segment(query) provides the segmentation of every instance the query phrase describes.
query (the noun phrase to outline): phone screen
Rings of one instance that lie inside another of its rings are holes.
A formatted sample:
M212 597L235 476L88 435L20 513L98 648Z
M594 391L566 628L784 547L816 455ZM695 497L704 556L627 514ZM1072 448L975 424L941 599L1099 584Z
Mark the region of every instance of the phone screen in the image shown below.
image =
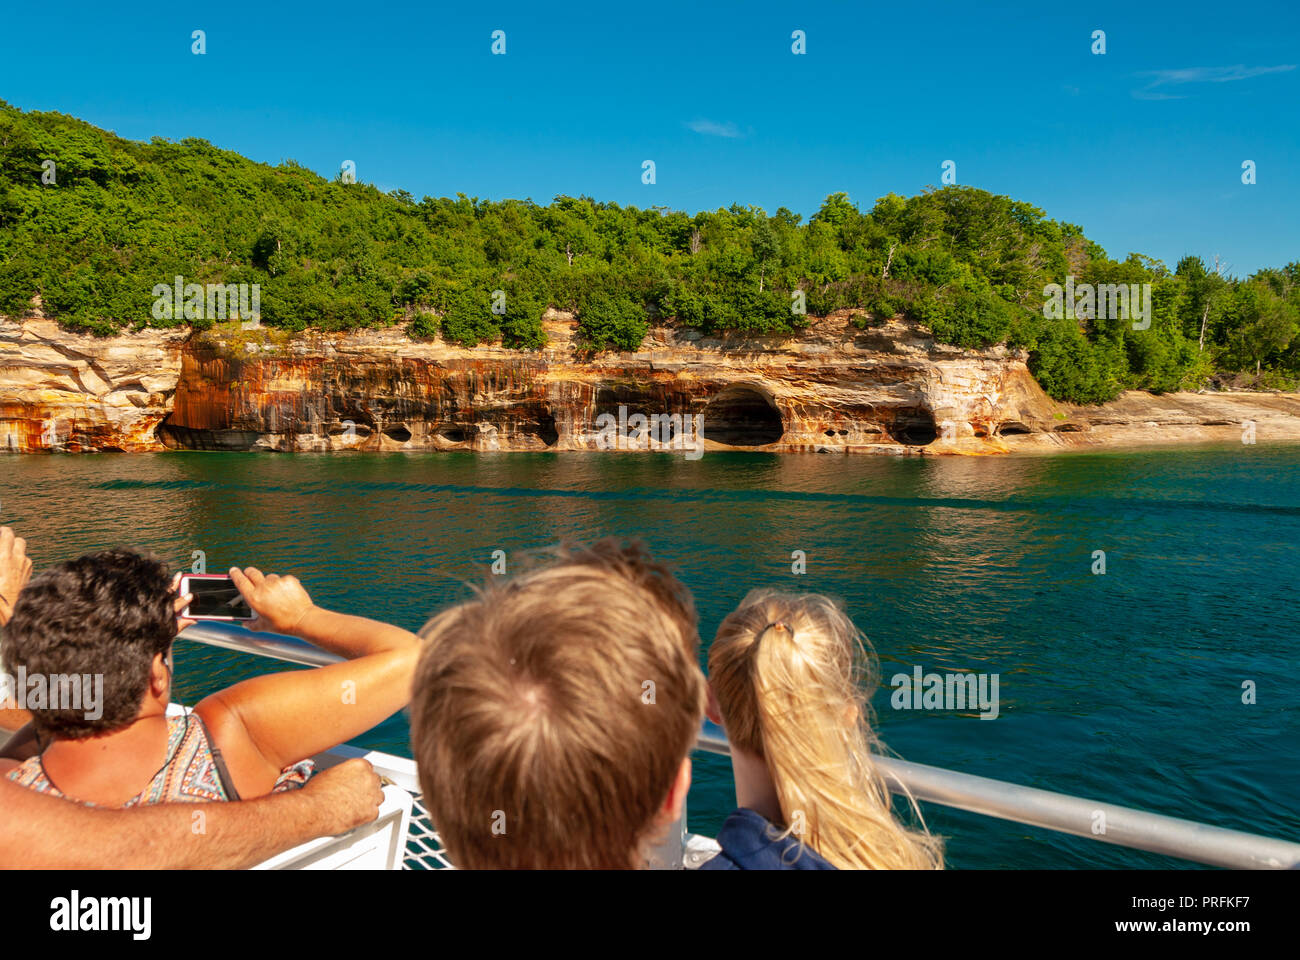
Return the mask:
M207 579L191 578L187 580L187 592L193 595L187 614L190 618L210 618L215 617L248 620L254 619L254 614L229 577L224 577L217 579Z

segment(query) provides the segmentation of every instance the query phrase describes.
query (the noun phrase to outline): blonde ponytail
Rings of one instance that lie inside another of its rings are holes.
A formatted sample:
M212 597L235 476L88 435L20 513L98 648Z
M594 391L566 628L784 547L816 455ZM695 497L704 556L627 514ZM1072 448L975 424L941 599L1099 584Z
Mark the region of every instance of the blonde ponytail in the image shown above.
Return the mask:
M872 730L869 698L876 685L874 659L864 638L840 608L827 597L754 590L722 624L709 654L710 677L730 740L736 746L764 759L775 787L785 823L778 824L839 868L942 868L942 842L923 827L911 830L894 817L889 790L873 759L873 751L884 749ZM914 815L921 820L919 806L909 797Z

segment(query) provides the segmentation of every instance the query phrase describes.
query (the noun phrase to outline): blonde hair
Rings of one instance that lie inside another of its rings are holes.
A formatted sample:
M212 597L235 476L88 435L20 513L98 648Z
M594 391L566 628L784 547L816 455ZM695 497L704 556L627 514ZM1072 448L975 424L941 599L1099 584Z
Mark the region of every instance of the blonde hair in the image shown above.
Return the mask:
M709 676L731 744L764 759L779 798L785 835L793 834L839 868L942 868L942 841L923 828L910 830L894 817L888 788L873 758L873 750L883 750L871 726L870 697L877 684L875 659L867 642L839 606L827 597L755 590L722 622L709 654ZM910 796L912 810L920 820L919 808Z
M426 642L414 679L411 738L426 803L454 864L463 868L630 868L648 839L697 735L707 692L699 665L696 617L690 594L666 567L651 560L639 544L623 545L607 539L586 548L561 548L557 562L506 582L494 577L475 599L443 612L420 631Z

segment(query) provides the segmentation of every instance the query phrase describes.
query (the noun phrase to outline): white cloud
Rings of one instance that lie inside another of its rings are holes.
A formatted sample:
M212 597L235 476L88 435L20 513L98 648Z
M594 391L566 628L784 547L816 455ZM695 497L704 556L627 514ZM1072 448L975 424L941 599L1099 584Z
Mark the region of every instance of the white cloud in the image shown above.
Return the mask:
M745 135L732 122L720 123L705 119L697 119L687 123L686 126L693 131L703 135L730 138L739 138Z
M1157 87L1177 86L1189 84L1234 82L1269 74L1288 72L1296 69L1296 65L1258 66L1250 67L1239 64L1225 67L1198 67L1147 71L1137 74L1149 79L1146 87L1133 91L1133 96L1138 99L1155 100L1182 99L1185 95L1156 90Z

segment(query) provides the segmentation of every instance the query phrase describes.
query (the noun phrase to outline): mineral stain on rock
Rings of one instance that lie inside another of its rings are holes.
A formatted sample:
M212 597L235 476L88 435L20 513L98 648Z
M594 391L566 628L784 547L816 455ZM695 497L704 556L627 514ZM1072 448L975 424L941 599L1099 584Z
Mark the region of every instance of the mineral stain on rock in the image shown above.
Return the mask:
M926 454L982 454L1119 444L1141 445L1238 439L1245 421L1256 422L1259 441L1300 439L1300 398L1293 394L1127 394L1100 408L1056 404L1035 383L1023 356L1000 347L977 352L936 344L924 329L899 320L862 332L845 312L816 320L798 336L703 336L696 330L653 328L638 352L588 355L575 342L573 317L550 311L545 322L549 341L542 350L520 351L489 344L466 348L437 341L413 341L396 327L341 334L150 329L104 339L65 330L44 317L0 321L0 451L132 452L171 449L305 451L563 451L599 449L597 418L625 407L630 414L702 417L705 450ZM672 450L669 435L647 445Z

